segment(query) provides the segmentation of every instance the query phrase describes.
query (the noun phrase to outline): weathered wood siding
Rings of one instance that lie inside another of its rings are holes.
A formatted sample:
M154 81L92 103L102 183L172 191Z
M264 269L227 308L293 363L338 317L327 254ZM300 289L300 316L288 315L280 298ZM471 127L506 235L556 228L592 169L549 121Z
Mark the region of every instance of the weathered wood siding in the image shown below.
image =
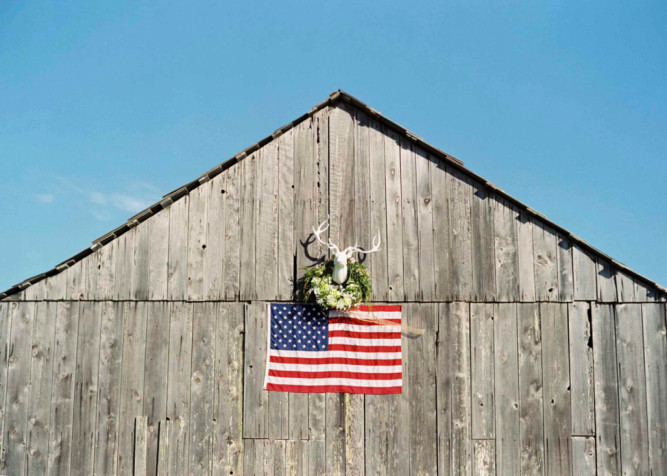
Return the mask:
M257 150L80 261L0 303L0 474L415 474L664 474L667 469L667 317L663 295L536 216L522 209L456 165L442 160L362 110L343 103L319 110ZM328 252L310 236L310 229L329 216L332 225L325 235L342 246L369 246L376 232L382 237L382 250L364 258L372 274L376 302L402 302L406 323L425 330L423 337L403 339L404 392L399 395L288 394L262 391L266 356L266 303L293 300L294 281Z

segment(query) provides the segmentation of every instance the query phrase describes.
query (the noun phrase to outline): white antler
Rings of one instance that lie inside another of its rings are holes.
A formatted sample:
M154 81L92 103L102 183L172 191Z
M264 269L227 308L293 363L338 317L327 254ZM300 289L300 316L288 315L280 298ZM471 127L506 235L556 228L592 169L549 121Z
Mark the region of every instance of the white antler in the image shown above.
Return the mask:
M331 239L329 239L328 243L323 241L320 236L321 234L329 228L329 218L328 218L319 225L317 229L313 228L312 230L314 235L319 242L327 247L336 254L340 252L339 248L331 242Z
M354 252L358 253L367 254L379 251L380 247L381 239L379 231L378 233L373 239L373 245L372 249L368 250L364 250L357 247L357 245L350 247L346 248L343 252L345 254L350 258Z

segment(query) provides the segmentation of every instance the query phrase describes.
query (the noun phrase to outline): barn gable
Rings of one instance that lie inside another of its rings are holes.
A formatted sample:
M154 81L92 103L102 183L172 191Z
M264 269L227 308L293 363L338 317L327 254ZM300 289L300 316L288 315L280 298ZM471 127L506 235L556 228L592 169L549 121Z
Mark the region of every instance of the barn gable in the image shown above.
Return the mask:
M307 114L190 183L168 195L115 230L95 241L92 246L46 273L27 280L0 294L11 300L54 299L186 300L291 299L293 279L323 251L315 243L305 242L312 226L331 215L331 236L337 242L366 244L379 229L385 250L368 258L377 300L393 301L445 300L494 301L549 301L598 300L602 302L650 302L665 299L665 289L630 270L463 167L460 161L440 151L347 94L339 92Z
M99 474L592 474L667 473L667 410L664 405L667 382L667 346L665 289L628 269L463 167L462 162L433 147L349 95L339 91L305 115L174 192L62 264L3 293L0 300L0 473ZM368 256L376 302L401 303L404 322L425 332L421 337L402 339L403 393L394 395L271 393L262 389L267 351L267 302L292 300L293 281L325 252L310 235L311 227L330 217L329 238L342 245L368 245L376 232L381 233L382 251Z

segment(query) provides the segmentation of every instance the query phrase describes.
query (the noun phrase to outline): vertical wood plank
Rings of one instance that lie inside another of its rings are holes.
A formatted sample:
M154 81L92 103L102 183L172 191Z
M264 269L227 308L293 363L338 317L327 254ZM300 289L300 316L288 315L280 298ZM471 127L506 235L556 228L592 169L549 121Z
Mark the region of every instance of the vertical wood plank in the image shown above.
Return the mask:
M415 150L417 185L417 198L419 253L419 300L430 301L435 300L435 264L433 210L433 204L430 173L432 164L430 158L426 152L419 148Z
M241 231L239 222L241 181L241 174L242 166L238 164L222 172L224 178L225 194L224 204L225 226L225 247L223 261L223 265L224 273L223 277L224 285L224 296L225 300L235 300L239 299L239 288Z
M74 387L76 364L77 335L80 307L79 302L61 302L57 309L54 354L53 383L51 397L50 434L48 469L48 474L62 474L69 473L70 467Z
M611 263L601 258L597 258L597 300L600 302L615 302L617 294L615 279L615 270L612 266Z
M43 280L31 285L22 293L24 298L23 300L31 300L35 301L44 300L46 297L46 279ZM96 283L92 284L89 274L88 276L88 290L96 289ZM89 263L90 266L90 260Z
M151 300L163 300L167 299L168 293L168 287L169 241L169 227L170 211L163 209L151 218L146 225L150 226L149 244L148 281L149 290L148 297Z
M451 277L451 262L449 240L449 225L448 174L445 164L439 159L430 156L431 163L430 167L431 185L433 204L433 236L434 258L435 288L435 297L439 300L451 299L453 294L450 283Z
M117 243L117 254L115 263L114 298L117 300L127 300L131 298L134 267L134 248L136 231L136 227L129 230L116 239Z
M326 433L325 440L326 448L325 452L326 460L326 466L330 474L337 475L345 475L346 450L345 439L345 394L326 394Z
M141 223L132 230L136 230L135 235L135 240L132 252L133 263L132 282L130 290L130 299L145 300L149 297L150 288L149 281L150 277L149 273L150 255L150 225L151 219Z
M494 202L483 185L473 183L471 213L472 251L472 299L479 301L495 301L496 296L495 269L495 259Z
M521 474L542 474L544 470L544 430L543 419L539 417L543 414L542 344L542 337L539 307L537 303L517 304L519 356L519 391L520 407L519 411L520 425Z
M518 258L519 260L519 284L521 301L528 302L535 301L536 295L534 258L533 235L533 227L530 219L525 211L521 211L518 218L517 225Z
M204 295L204 283L205 267L208 266L206 246L206 233L208 194L208 189L204 186L200 186L190 192L190 197L188 213L187 265L187 271L186 294L188 300L194 301L203 299Z
M101 331L99 353L99 365L97 413L97 422L95 448L95 474L115 474L117 462L120 394L122 364L123 320L122 303L108 301L102 303L101 320Z
M169 306L168 302L152 302L147 304L147 319L146 352L145 364L143 377L144 385L143 415L147 417L147 464L146 471L150 474L155 474L156 470L158 450L158 423L166 418L167 410L167 386L169 358L169 339L170 319Z
M557 245L558 282L559 298L560 302L568 302L573 300L574 296L572 243L570 241L559 235L558 234L556 239Z
M447 186L449 209L449 232L451 267L451 283L454 299L461 300L470 300L472 292L472 245L471 212L472 190L469 177L461 172L452 168L448 168L449 173Z
M494 211L495 265L496 299L502 302L519 300L519 259L517 230L518 224L518 214L506 200L496 195L494 207Z
M0 468L4 468L5 452L5 441L4 436L5 432L6 412L6 405L7 375L9 365L8 361L9 353L9 341L11 328L10 324L11 320L10 308L16 305L10 302L0 302Z
M186 298L186 285L188 274L188 215L190 196L186 195L175 202L168 208L169 214L169 240L168 263L168 296L170 300L182 300Z
M387 251L388 247L387 228L386 196L384 150L384 137L379 123L373 119L369 123L369 165L371 202L370 221L370 229L373 234L380 233L381 250L370 255L370 266L374 300L386 300L388 296L388 272Z
M386 203L387 223L387 240L386 244L387 254L388 292L388 299L392 301L402 300L404 296L403 279L403 258L402 254L403 246L401 206L402 200L400 186L401 182L400 159L400 152L397 135L391 131L385 130L384 144L385 164Z
M554 301L558 299L558 272L556 236L551 228L537 220L533 218L533 238L536 299L539 301Z
M194 474L203 474L211 471L211 453L213 438L214 399L215 395L214 375L216 332L216 323L218 318L219 304L208 302L193 304L193 329L192 366L190 385L190 450L189 473Z
M470 308L471 357L472 419L472 439L490 439L495 438L495 414L494 361L494 304L485 304L471 303Z
M317 216L318 198L317 160L314 156L314 125L313 120L309 119L302 122L296 126L293 133L294 163L294 227L296 235L296 276L298 280L304 273L304 268L311 266L327 253L327 249L319 244L312 233L312 229L318 225L320 221ZM324 232L323 239L327 241Z
M496 304L495 309L494 329L495 343L496 427L496 444L495 449L497 470L502 474L519 474L521 469L520 418L519 365L517 323L517 307L513 302L506 304Z
M451 452L452 472L469 474L471 470L472 449L471 442L471 423L470 380L471 376L470 363L470 311L468 303L456 302L451 305L450 312L455 338L451 341L452 363L452 413Z
M86 291L87 275L86 277L88 267L82 261L78 261L66 270L66 277L67 281L65 299L72 300L80 300L85 298L87 290Z
M92 474L94 469L95 449L95 440L97 425L97 416L98 368L102 310L102 303L94 302L81 302L80 310L76 356L76 366L74 384L74 402L72 436L72 456L73 472L83 474Z
M95 297L100 300L111 299L114 297L115 262L117 250L117 240L115 240L105 245L98 251L99 255L97 266L98 275L96 281L96 290ZM91 269L89 267L89 274L91 273Z
M438 474L450 474L452 466L451 449L453 369L453 356L450 350L450 343L456 339L457 322L454 318L455 303L440 303L438 311L438 328L436 342L436 409L438 465Z
M496 459L495 440L475 440L473 443L473 470L475 475L496 475Z
M425 334L417 338L405 338L405 353L407 360L407 373L404 373L404 391L409 400L410 418L410 474L437 474L437 466L436 379L436 332L439 316L437 304L411 304L402 314L408 325L425 330Z
M133 474L136 476L143 476L147 475L147 448L148 436L147 417L143 416L139 416L135 418L135 427L134 432L135 436L134 445Z
M354 117L355 121L354 142L354 214L355 220L353 234L354 243L365 249L369 249L376 231L371 229L370 223L371 211L370 168L370 161L368 116L359 110L354 110ZM354 257L372 272L370 260L372 255L358 254Z
M247 305L245 309L245 318L244 369L243 404L244 413L243 418L243 438L267 438L269 434L269 392L263 390L265 371L265 364L267 348L267 304L262 302L254 302Z
M186 474L188 470L189 454L190 396L189 382L191 377L191 371L193 336L193 316L192 304L181 302L170 302L169 361L167 403L167 417L172 421L169 439L170 445L169 466L171 474Z
M567 305L560 303L556 304L542 303L540 309L543 335L550 337L543 340L543 360L542 358L544 385L543 391L544 399L545 472L549 474L569 474L571 470L571 447L570 443L571 425L570 372L569 366L568 343L568 322Z
M225 219L225 204L226 200L225 179L225 174L219 174L200 187L206 188L208 197L207 204L206 236L205 243L206 262L204 268L204 296L206 300L218 300L224 297L224 260L226 240Z
M65 271L62 271L57 274L47 278L46 283L46 297L50 300L64 300L66 292L67 284L67 276Z
M256 208L255 245L255 278L256 284L255 294L257 298L269 300L277 298L278 284L278 213L279 209L278 190L279 175L278 162L278 146L276 140L265 145L261 150L256 164L257 168Z
M171 428L172 423L171 420L163 420L159 422L158 429L158 453L157 470L156 474L159 476L169 476L170 474L169 462L170 446L169 437L172 431Z
M571 410L572 434L579 436L591 436L595 434L594 391L593 354L593 345L591 323L591 313L589 303L575 302L568 306L569 312L569 342L571 389Z
M596 445L596 458L597 470L599 474L620 474L621 470L620 451L620 434L618 390L614 308L609 305L596 303L592 307L593 347L594 359L595 391Z
M316 163L316 171L317 221L319 223L330 217L330 201L329 197L330 189L329 185L330 181L330 122L331 108L327 107L314 114L313 119L313 125L314 155ZM328 232L323 235L324 240L328 237Z
M617 304L616 309L616 347L618 367L618 376L621 449L621 466L625 472L634 472L638 474L649 474L649 446L647 422L648 421L643 337L641 304Z
M574 300L595 300L597 295L597 274L595 261L588 254L575 244L572 249L573 255L574 292Z
M646 384L648 424L648 438L650 470L655 474L667 474L667 407L664 403L665 393L667 389L667 367L664 362L667 357L667 335L665 305L649 303L642 306Z
M240 275L239 290L241 300L249 300L256 297L255 278L255 228L256 224L255 201L257 178L256 170L258 152L243 159L240 163L241 196L239 217L240 235L240 242L242 245L240 248L240 266L239 271Z
M5 413L3 420L4 432L4 471L8 474L22 474L25 470L25 462L27 454L27 421L30 396L31 360L31 337L35 315L35 302L11 302L9 311L10 329L8 345L6 400Z
M345 464L345 474L350 475L359 475L363 474L365 465L364 412L365 395L355 394L345 394L345 453L346 457Z
M46 472L49 440L50 399L51 395L56 308L57 302L37 302L35 309L35 315L32 334L32 359L30 373L31 385L28 409L27 461L26 472L37 474ZM4 398L3 386L0 386L1 395L0 400ZM7 316L0 312L0 319L6 320ZM0 366L4 366L5 362L3 358L0 362ZM6 322L0 322L1 327ZM2 341L3 346L7 341Z
M132 450L135 437L135 417L140 416L143 410L145 353L147 322L147 302L125 302L123 306L123 329L122 360L119 421L118 456L118 472L125 473L131 471L133 464L133 455Z
M295 209L294 150L294 130L288 130L278 140L279 179L278 190L279 201L278 206L279 213L278 218L278 285L277 298L287 300L292 297L295 283L295 258L296 248L294 215Z
M215 398L213 444L213 473L218 474L242 474L242 462L243 440L242 436L243 414L243 397L244 326L243 305L239 303L221 303L217 319L216 342L215 349L216 353L215 372Z
M333 242L341 249L354 244L355 234L355 205L354 201L355 179L355 122L352 109L344 104L340 104L332 110L330 130L330 154L329 175L330 185L329 192L331 224L329 234Z
M636 302L635 292L635 288L636 288L634 280L626 274L620 271L618 271L615 276L617 297L618 302Z
M573 475L592 476L596 475L596 462L595 439L594 437L572 437L572 465Z
M414 301L418 299L419 294L419 245L416 198L416 171L414 150L408 140L400 139L400 146L401 205L402 228L403 242L403 280L405 300Z

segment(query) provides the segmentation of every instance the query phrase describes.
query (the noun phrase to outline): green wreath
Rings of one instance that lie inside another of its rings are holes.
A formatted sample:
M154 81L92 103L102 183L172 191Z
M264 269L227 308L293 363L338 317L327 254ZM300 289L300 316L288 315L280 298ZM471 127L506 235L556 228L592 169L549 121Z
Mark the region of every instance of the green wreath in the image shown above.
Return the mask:
M347 265L348 273L347 280L341 285L332 280L333 264L332 258L316 266L305 268L303 279L303 286L305 299L314 299L322 308L330 309L346 310L361 302L370 303L372 293L372 289L369 271L365 266L350 258Z

